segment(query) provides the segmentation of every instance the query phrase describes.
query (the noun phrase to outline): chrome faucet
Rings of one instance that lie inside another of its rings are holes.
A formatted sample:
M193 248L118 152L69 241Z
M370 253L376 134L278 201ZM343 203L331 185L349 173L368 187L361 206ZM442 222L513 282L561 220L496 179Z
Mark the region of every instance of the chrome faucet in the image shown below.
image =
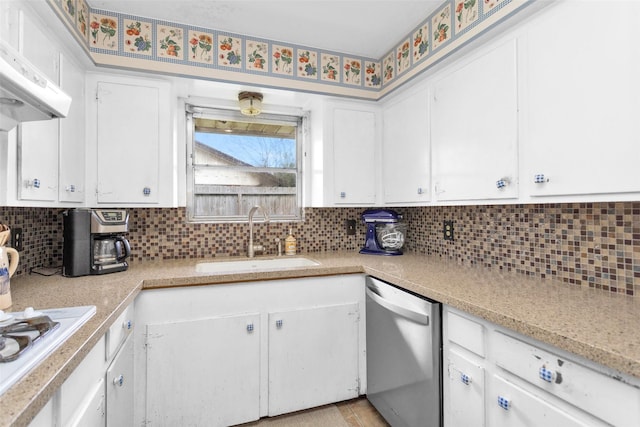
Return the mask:
M265 220L264 222L267 223L269 222L269 217L266 211L260 206L256 205L256 206L252 207L248 214L249 228L249 233L248 256L249 258L253 258L256 251L262 252L264 249L263 245L253 245L253 217L256 211L259 210L263 213Z

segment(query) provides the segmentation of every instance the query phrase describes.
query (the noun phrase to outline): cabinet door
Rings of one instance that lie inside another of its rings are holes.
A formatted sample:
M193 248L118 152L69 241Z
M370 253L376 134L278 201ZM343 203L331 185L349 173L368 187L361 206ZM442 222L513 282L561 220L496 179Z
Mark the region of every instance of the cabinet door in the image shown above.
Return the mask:
M18 198L22 200L51 201L57 200L58 190L58 157L59 119L30 122L18 124Z
M59 119L22 123L18 128L18 198L22 200L53 201L57 200L58 190L58 159ZM53 48L48 35L42 30L40 25L28 15L21 12L22 24L22 54L51 80L57 84L59 80L59 67L60 55L59 50Z
M485 401L484 368L470 360L454 349L450 349L447 354L448 360L447 372L448 376L448 386L449 396L444 395L445 416L445 426L450 427L481 427L485 425Z
M60 395L60 402L59 409L61 426L104 426L105 420L104 406L105 386L104 382L105 362L105 341L103 336L99 341L62 385L59 391Z
M300 310L269 313L269 415L271 416L353 398L359 396L358 329L359 309L356 303Z
M134 378L133 372L134 358L133 354L134 348L132 336L130 334L126 341L113 360L106 372L106 422L107 426L117 427L124 426L133 425L134 390L134 386L133 382Z
M408 203L429 201L430 165L430 150L428 124L428 93L426 88L407 94L403 94L400 99L384 107L383 116L383 139L381 164L383 178L382 180L384 203Z
M71 427L101 427L105 426L105 389L104 380L102 380L92 389L87 391L85 400L79 405L73 419L69 421L69 423L64 426Z
M435 84L431 110L432 161L434 180L434 198L443 201L501 199L517 197L517 150L518 126L516 60L516 40L510 40L449 74Z
M336 108L331 111L332 116L333 156L332 160L333 172L333 192L331 200L336 204L374 204L376 200L376 176L377 170L375 166L376 128L376 114L371 111L361 111L356 109L342 108Z
M59 153L60 158L58 196L59 200L65 202L83 202L85 198L85 148L86 142L85 133L85 112L84 71L72 61L61 55L61 88L72 97L72 101L69 113L66 118L60 120L60 130Z
M33 15L21 10L20 12L21 26L20 35L22 39L22 52L26 59L30 62L41 72L45 74L47 78L55 83L59 83L59 56L60 52L51 41L50 29L43 26L41 22L33 17Z
M488 397L488 407L489 425L493 427L537 427L542 426L585 427L593 424L588 424L579 420L564 410L500 377L495 375L492 380L492 390Z
M159 195L159 151L160 129L160 91L158 87L108 82L97 82L97 147L98 203L157 203Z
M147 371L146 392L146 423L153 425L176 426L180 425L205 426L229 426L259 419L259 371L260 363L259 314L247 314L235 316L146 325L146 367Z
M640 109L640 62L635 55L625 54L637 51L637 41L640 37L640 2L587 2L578 4L560 2L534 22L528 34L525 53L527 61L526 74L527 97L523 104L527 106L527 130L523 144L523 189L531 196L609 194L640 191L639 145L640 123L637 116ZM592 29L602 28L603 16L614 16L616 20L615 25L607 25L604 33Z

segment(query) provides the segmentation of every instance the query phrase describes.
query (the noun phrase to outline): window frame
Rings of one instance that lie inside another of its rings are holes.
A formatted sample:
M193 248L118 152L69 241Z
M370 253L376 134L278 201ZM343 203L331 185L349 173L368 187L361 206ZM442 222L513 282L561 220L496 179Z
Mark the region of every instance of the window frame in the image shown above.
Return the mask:
M242 115L239 111L223 108L198 106L191 104L185 104L186 120L186 199L187 223L248 223L248 214L230 216L208 215L195 215L195 172L199 165L194 164L195 136L194 119L203 118L253 123L274 124L281 124L296 127L296 168L249 167L251 172L278 172L295 173L296 191L296 207L294 215L278 215L268 212L271 222L296 222L303 221L303 153L304 139L307 134L306 127L308 123L308 117L305 113L297 115L272 113L255 116ZM229 166L229 170L249 170L244 166Z

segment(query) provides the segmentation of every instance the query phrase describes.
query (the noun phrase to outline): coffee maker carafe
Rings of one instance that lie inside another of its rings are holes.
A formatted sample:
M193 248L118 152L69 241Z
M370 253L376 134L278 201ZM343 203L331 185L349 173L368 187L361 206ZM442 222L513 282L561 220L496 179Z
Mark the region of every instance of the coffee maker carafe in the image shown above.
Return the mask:
M121 209L71 209L63 212L64 220L63 276L73 277L94 274L102 274L123 271L128 268L127 258L131 252L129 243L125 236L128 229L128 213Z

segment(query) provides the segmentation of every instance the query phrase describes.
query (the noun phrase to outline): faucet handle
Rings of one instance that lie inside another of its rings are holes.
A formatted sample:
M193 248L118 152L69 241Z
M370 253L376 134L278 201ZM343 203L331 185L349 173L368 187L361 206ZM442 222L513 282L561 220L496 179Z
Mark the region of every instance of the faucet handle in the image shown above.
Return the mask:
M277 245L277 254L278 256L282 256L282 252L281 239L277 237L275 238L275 242Z

